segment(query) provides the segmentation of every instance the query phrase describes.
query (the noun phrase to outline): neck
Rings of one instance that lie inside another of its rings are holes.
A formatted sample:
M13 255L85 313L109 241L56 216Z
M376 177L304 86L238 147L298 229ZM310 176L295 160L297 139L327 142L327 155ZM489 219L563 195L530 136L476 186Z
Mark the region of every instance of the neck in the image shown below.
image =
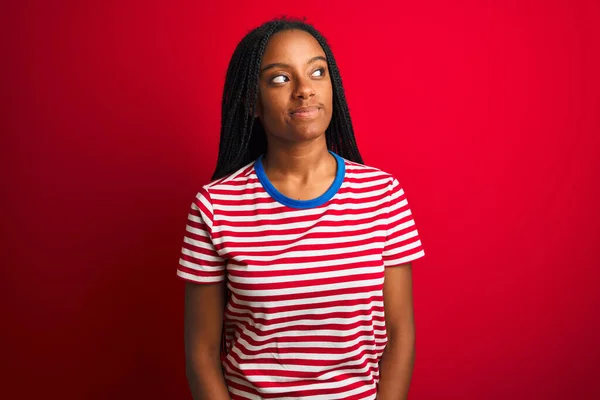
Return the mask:
M337 166L334 157L329 153L326 143L325 135L321 135L320 137L312 141L304 142L285 142L277 140L270 140L268 144L268 150L263 159L263 166L266 173L274 178L287 179L306 181L317 175L330 175L332 166L334 176Z

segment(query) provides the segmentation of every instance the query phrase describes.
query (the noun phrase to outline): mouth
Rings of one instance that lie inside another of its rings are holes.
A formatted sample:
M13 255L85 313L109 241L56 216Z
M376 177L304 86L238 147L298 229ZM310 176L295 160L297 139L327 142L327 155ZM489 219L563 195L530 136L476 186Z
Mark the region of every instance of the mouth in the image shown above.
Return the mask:
M311 119L315 118L318 114L320 109L320 107L316 106L312 106L308 107L302 107L295 109L289 113L292 118L303 119Z

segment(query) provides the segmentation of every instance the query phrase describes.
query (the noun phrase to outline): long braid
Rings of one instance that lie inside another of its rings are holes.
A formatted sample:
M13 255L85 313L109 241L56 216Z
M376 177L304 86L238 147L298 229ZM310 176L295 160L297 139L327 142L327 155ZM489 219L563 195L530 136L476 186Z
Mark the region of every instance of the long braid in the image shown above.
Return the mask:
M326 131L326 139L328 148L346 159L359 163L364 163L358 149L339 71L331 50L325 39L314 27L300 20L291 20L282 18L267 22L248 33L237 46L228 66L222 99L221 120L221 129L218 160L212 179L218 179L235 171L255 159L267 150L266 134L260 121L254 117L259 93L259 80L260 66L266 46L272 35L283 30L299 29L310 33L320 44L326 55L333 91L333 109L331 122Z

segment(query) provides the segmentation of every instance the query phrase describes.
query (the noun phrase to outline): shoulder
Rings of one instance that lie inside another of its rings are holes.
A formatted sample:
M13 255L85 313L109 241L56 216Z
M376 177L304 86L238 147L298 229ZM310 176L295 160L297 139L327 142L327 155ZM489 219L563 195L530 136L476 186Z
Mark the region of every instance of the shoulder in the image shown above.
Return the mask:
M391 188L399 184L395 175L391 173L376 167L351 161L344 158L346 171L346 176L349 181L359 182L376 181L382 184L385 183Z
M245 186L254 173L254 167L255 161L252 161L230 174L202 186L198 194L199 197L203 197L210 201L213 194L217 194L227 192L238 187Z

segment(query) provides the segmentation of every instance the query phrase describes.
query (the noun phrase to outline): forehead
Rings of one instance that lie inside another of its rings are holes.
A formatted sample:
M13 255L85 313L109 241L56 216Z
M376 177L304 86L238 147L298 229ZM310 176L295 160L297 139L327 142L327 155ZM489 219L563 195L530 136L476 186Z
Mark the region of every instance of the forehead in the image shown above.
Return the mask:
M316 56L326 56L321 46L313 36L307 32L300 30L285 30L274 34L269 40L266 47L261 64L263 66L272 63L284 63L289 64L300 63L304 64L309 59Z

